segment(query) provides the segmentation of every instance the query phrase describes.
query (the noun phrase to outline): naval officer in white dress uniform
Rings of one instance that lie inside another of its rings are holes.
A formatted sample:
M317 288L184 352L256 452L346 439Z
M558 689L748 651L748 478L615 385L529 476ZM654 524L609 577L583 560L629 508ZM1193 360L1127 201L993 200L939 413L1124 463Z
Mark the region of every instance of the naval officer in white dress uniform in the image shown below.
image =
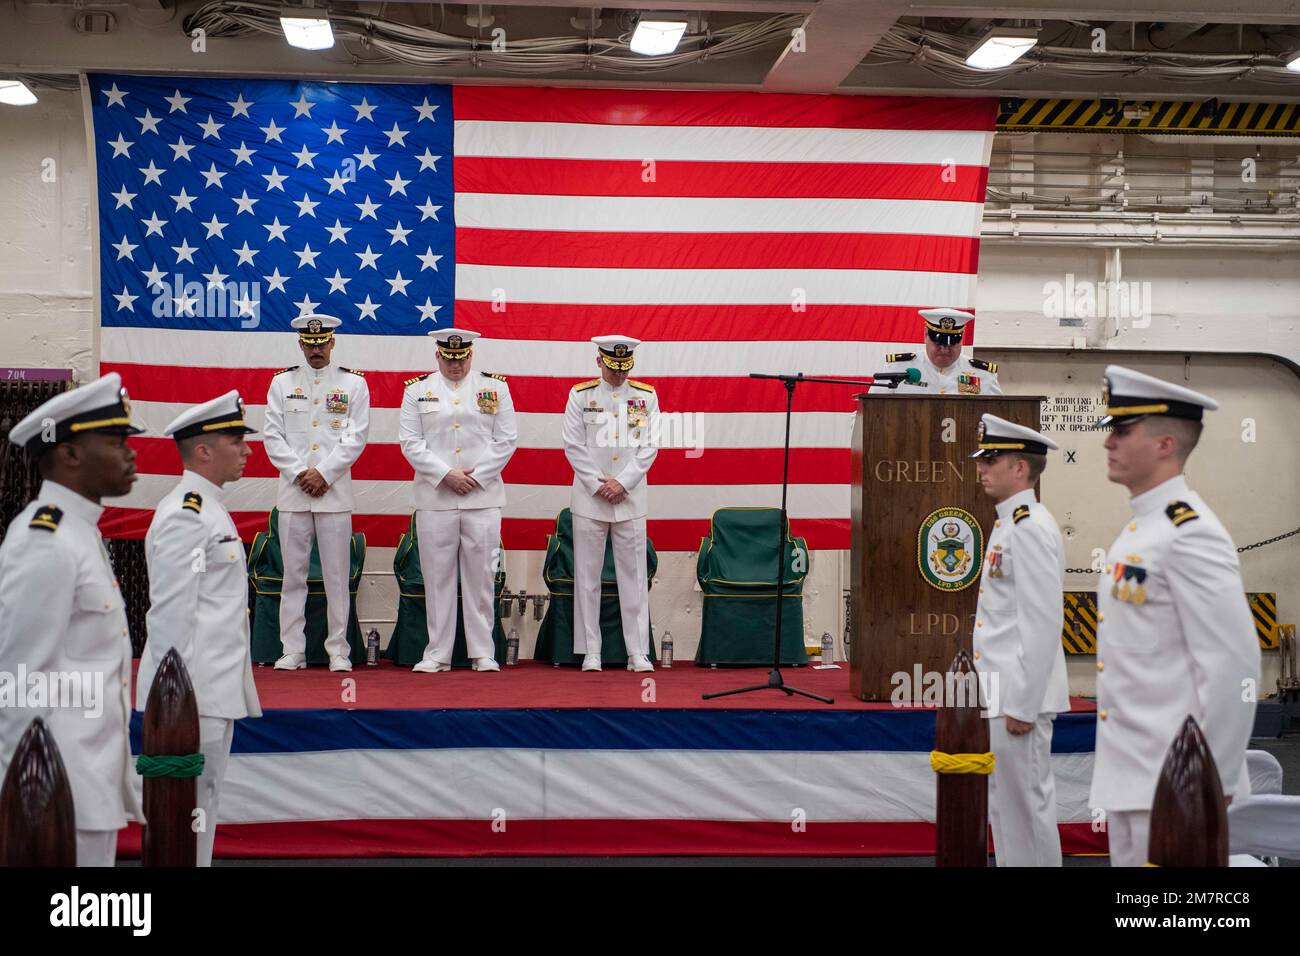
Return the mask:
M148 637L140 661L135 708L144 711L157 670L169 648L177 649L193 686L198 710L203 771L196 782L197 807L204 812L197 836L197 866L211 866L221 791L233 739L234 720L262 715L252 673L248 613L248 584L244 550L234 523L223 502L224 486L241 478L250 449L244 438L255 431L246 424L243 400L235 390L184 411L165 428L163 434L175 440L184 470L180 479L158 505L144 542L150 583L150 605L146 620Z
M327 602L328 631L325 646L331 671L351 671L347 630L350 607L349 579L354 505L350 472L368 441L370 402L368 387L361 372L330 364L339 319L324 315L308 315L292 320L306 364L283 369L274 375L268 390L263 442L268 457L280 472L277 506L283 573L280 607L280 629L283 654L274 668L292 671L306 667L305 610L308 592L307 575L313 539L318 547Z
M594 337L600 378L578 383L569 392L563 428L564 451L574 471L571 500L574 546L574 651L583 654L583 671L601 670L600 596L606 537L612 536L623 633L630 671L645 672L654 670L649 658L649 619L646 542L647 498L646 475L656 457L659 432L659 406L654 386L627 378L639 340L620 334Z
M75 812L77 866L114 866L119 830L129 822L145 820L134 789L135 771L129 749L130 687L132 651L122 594L97 524L104 508L102 499L126 496L136 479L135 454L126 437L145 431L132 418L129 401L117 372L48 400L10 429L8 439L37 461L43 481L37 496L13 519L0 546L0 661L4 669L35 674L73 676L83 693L68 706L32 705L0 707L0 779L7 770L16 747L34 717L43 719L58 748L69 779Z
M1062 643L1064 548L1060 530L1052 514L1035 496L1034 487L1057 443L1036 431L990 414L982 415L974 458L982 487L996 502L996 518L981 573L973 646L977 671L988 676L989 695L986 704L994 766L989 785L989 812L998 866L1062 866L1055 785L1051 764L1051 742L1055 715L1069 710L1068 684Z
M1098 424L1111 430L1105 442L1109 479L1128 488L1132 517L1110 548L1098 588L1097 671L1097 740L1089 806L1103 810L1113 866L1141 866L1148 861L1150 819L1155 790L1170 744L1189 715L1195 718L1209 745L1227 798L1250 793L1244 759L1254 720L1261 656L1232 538L1208 505L1187 483L1183 470L1202 433L1204 412L1219 407L1213 397L1114 364L1106 368L1103 396L1107 414Z
M893 371L901 371L909 366L916 367L920 373L920 381L914 384L903 382L895 389L883 390L884 395L934 394L945 395L1001 395L1002 391L998 381L996 364L962 355L961 344L966 325L975 318L972 313L950 308L920 310L925 332L925 352L919 356L914 352L888 354L885 359Z
M403 452L415 471L415 509L429 639L422 660L412 668L417 672L450 671L456 630L458 577L468 656L475 671L498 671L493 639L494 578L498 567L502 512L507 497L501 473L516 449L517 433L514 406L504 377L472 369L472 346L481 333L456 329L434 331L439 370L407 381L400 413L400 440Z

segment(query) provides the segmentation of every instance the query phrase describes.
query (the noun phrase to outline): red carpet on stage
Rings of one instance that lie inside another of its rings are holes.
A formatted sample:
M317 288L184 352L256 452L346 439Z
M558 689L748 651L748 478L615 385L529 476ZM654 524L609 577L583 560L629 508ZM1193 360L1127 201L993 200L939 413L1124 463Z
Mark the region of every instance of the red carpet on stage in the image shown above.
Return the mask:
M835 699L832 706L770 689L705 701L702 694L765 683L770 668L709 668L687 663L645 674L635 674L621 668L594 673L527 660L498 672L478 673L467 669L435 674L417 674L382 660L377 666L357 666L351 673L332 673L322 666L298 671L277 671L269 666L254 666L255 680L263 709L314 708L373 709L448 708L663 708L797 710L895 710L889 702L864 702L850 696L848 664L841 664L839 669L784 668L785 684ZM1095 711L1095 702L1073 697L1073 712ZM642 683L652 678L653 693ZM355 683L354 689L343 682L350 677Z

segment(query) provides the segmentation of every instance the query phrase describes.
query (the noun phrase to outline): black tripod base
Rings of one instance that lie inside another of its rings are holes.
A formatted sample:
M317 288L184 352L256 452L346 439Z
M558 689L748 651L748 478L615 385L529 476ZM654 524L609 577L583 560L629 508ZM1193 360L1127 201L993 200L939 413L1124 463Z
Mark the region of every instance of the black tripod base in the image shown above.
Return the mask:
M833 704L835 700L811 692L789 686L784 683L781 670L774 667L769 673L767 683L702 695L702 699L707 700L727 696L771 689L782 691L788 696L798 695L827 704Z

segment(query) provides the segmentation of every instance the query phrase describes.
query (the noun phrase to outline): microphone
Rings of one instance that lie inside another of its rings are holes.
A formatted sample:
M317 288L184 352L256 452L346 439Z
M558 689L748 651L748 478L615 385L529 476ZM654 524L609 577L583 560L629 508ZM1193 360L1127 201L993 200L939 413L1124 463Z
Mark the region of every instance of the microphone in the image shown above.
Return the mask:
M881 372L872 374L872 378L879 382L889 382L893 388L901 383L916 384L921 381L921 375L918 369L914 367L909 367L903 372Z

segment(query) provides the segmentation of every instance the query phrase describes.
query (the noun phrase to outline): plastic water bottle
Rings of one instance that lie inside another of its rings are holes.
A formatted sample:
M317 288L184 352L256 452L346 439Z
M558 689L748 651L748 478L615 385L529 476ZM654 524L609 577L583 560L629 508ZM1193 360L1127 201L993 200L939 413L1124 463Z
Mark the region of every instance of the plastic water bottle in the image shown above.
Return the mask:
M377 666L379 653L380 638L377 629L372 628L368 633L366 639L366 660L367 666Z
M834 640L829 632L824 632L821 638L821 647L822 665L828 665L834 662Z
M661 667L665 669L671 669L673 662L673 641L670 631L665 631L661 639Z
M506 647L506 666L514 666L518 664L519 646L519 637L517 629L512 629L509 634Z

